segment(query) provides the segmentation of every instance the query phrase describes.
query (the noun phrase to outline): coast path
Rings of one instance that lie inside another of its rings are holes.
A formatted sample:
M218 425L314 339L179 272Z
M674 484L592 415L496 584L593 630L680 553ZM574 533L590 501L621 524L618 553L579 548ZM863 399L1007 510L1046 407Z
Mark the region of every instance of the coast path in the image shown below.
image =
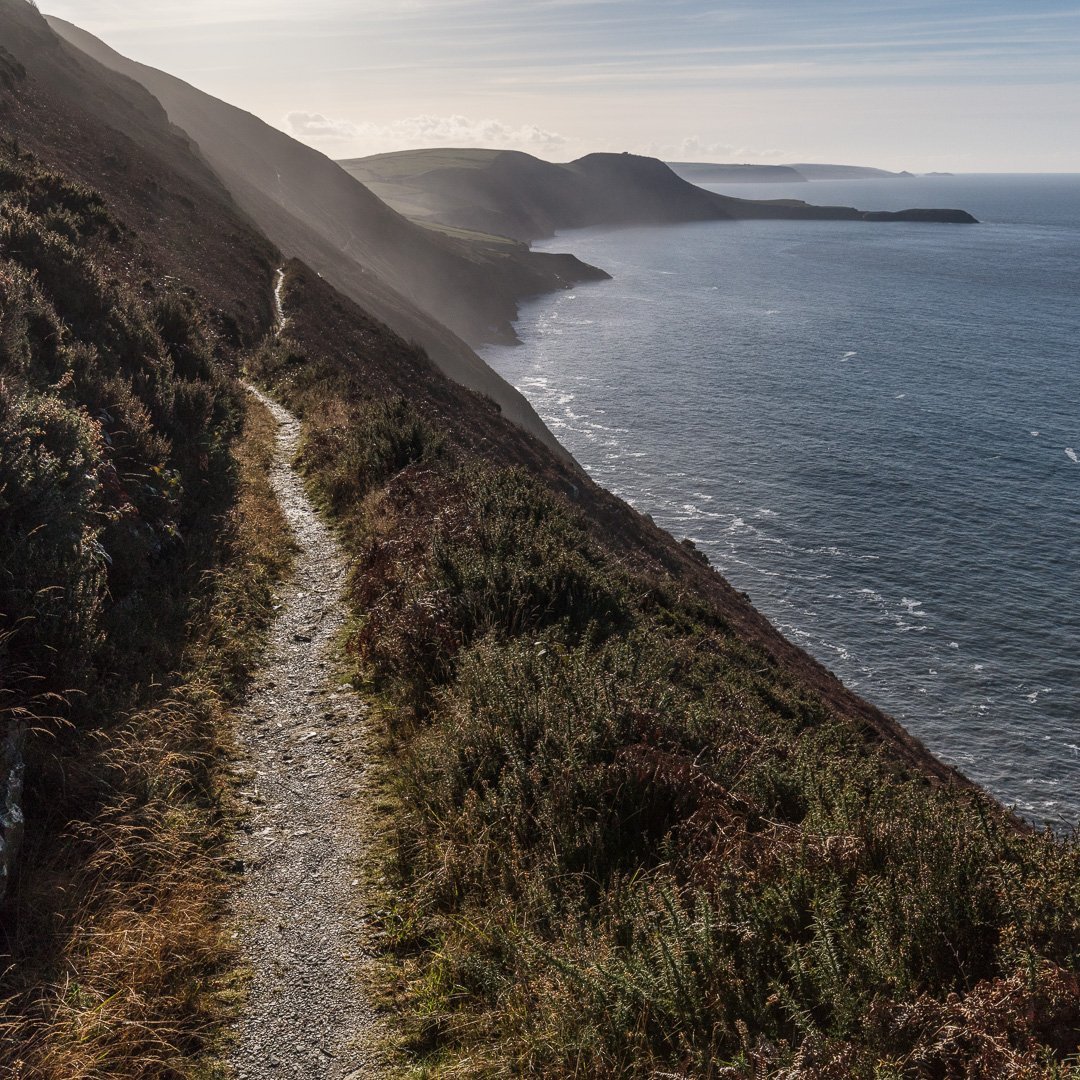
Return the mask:
M237 1080L372 1080L383 1072L382 1024L363 986L375 951L364 920L363 867L374 834L371 736L365 721L366 703L346 685L335 686L338 640L346 616L342 597L347 563L332 533L319 518L292 466L301 432L297 418L251 386L249 390L278 420L277 449L271 480L298 547L295 573L278 598L279 606L263 664L239 718L238 734L245 777L241 794L250 808L232 851L243 870L233 898L237 937L250 975L249 992L227 1057Z

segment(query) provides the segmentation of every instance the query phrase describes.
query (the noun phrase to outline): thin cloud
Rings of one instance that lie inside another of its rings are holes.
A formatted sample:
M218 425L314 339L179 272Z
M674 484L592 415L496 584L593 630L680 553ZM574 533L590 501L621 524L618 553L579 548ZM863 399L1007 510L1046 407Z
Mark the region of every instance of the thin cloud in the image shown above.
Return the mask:
M1080 5L1076 0L849 0L779 0L767 5L751 0L492 0L191 0L39 0L44 8L102 35L127 55L180 76L281 126L335 157L449 143L524 150L559 161L597 149L660 148L659 156L693 158L680 145L683 135L698 135L704 158L716 160L871 160L893 168L1080 169L1080 150L1060 133L1078 129Z
M529 124L514 126L495 119L474 119L461 115L419 115L384 124L367 122L355 123L348 120L329 118L320 113L296 110L288 113L284 119L284 129L296 138L316 144L352 144L359 152L378 153L396 150L451 146L514 149L540 154L557 152L569 142L563 135Z
M332 120L319 113L300 111L291 111L285 117L285 129L288 133L301 140L348 140L356 137L357 129L355 125L343 120Z

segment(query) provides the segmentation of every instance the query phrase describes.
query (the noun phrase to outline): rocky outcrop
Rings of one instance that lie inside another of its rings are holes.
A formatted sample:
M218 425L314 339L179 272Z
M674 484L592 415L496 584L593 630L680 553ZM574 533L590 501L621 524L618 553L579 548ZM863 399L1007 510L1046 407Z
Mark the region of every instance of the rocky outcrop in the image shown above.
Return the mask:
M13 724L0 744L0 900L6 894L21 843L24 829L24 820L21 803L25 767L22 755L24 735L21 726Z
M14 89L15 85L26 77L25 67L0 45L0 86L9 90Z

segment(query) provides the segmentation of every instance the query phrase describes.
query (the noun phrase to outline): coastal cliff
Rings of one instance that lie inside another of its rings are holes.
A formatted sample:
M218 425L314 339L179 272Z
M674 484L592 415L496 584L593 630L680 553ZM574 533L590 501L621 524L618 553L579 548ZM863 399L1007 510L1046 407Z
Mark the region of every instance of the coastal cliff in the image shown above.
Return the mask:
M905 178L913 176L909 171L893 172L872 167L811 163L772 165L688 162L667 162L674 172L686 180L696 183L728 184L733 183L798 183L823 180L871 180Z
M879 1078L909 1061L929 1075L1061 1077L1080 1040L1080 847L1027 828L786 639L706 562L586 475L302 260L285 258L146 88L64 45L24 0L0 0L5 59L0 108L0 707L26 720L26 851L0 912L0 1072L27 1077L214 1075L236 1024L241 971L233 899L258 868L231 843L247 824L239 805L274 803L258 775L235 774L237 712L265 701L250 685L285 582L308 582L325 546L293 543L268 471L296 468L336 534L331 575L348 608L342 651L282 694L274 762L316 738L328 741L320 758L356 770L345 741L305 723L347 724L355 710L374 731L363 771L379 788L358 813L344 796L333 828L363 830L364 867L339 874L335 920L362 922L381 947L377 977L404 1061L414 1071L553 1076L842 1076ZM280 943L292 985L304 987L307 923L249 919ZM331 646L340 615L312 630L326 606L304 585L303 622L288 626L288 647ZM242 379L291 409L288 454L274 452L275 424ZM287 822L289 849L324 868L324 838ZM327 804L325 777L295 775L292 806L315 784ZM278 974L270 965L250 974L262 995ZM299 857L282 888L309 887ZM615 162L585 162L578 175L606 175ZM641 199L660 170L641 170ZM706 209L689 191L686 212Z

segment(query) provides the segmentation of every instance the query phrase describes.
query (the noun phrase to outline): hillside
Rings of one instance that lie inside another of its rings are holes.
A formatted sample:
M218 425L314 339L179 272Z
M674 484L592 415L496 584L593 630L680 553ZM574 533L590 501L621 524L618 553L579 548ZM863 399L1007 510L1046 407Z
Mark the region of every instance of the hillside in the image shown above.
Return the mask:
M591 154L567 164L553 164L520 152L458 149L438 149L401 152L343 161L342 167L392 206L419 221L504 235L526 242L554 235L559 230L602 225L664 224L689 221L773 218L817 220L930 221L970 224L975 219L962 210L914 210L891 213L867 212L848 207L817 206L798 200L747 200L714 193L696 186L656 159L627 154Z
M318 1046L337 993L359 992L352 956L321 941L320 917L354 923L381 945L378 987L407 1072L431 1076L827 1078L1068 1078L1080 1043L1080 845L1029 830L781 635L699 555L602 488L299 259L283 260L144 89L63 45L24 0L0 0L0 662L0 720L24 739L26 840L0 915L0 1073L16 1080L187 1080L228 1074L218 1056L232 1036L250 1076L335 1075L339 1045ZM280 848L289 858L264 908L239 919L235 906ZM276 451L273 420L239 380L251 379L299 418ZM269 1048L248 1022L253 1001L299 1025ZM245 972L236 940L254 931L282 945L259 970ZM333 809L333 839L288 816L309 803ZM297 663L251 685L267 641ZM330 912L310 892L326 866L337 888ZM289 539L287 500L305 505L298 544ZM648 164L639 176L641 197L663 172ZM280 964L296 994L274 998ZM616 165L602 158L581 169L599 177ZM288 1056L302 1040L320 1063ZM360 740L329 725L371 726Z
M648 158L622 159L621 155L593 155L567 165L556 165L520 152L504 151L435 149L403 152L341 162L343 168L386 200L423 220L509 236L525 242L553 235L557 230L598 225L661 223L728 217L707 192L653 169Z
M238 209L226 189L181 132L171 127L160 103L137 84L106 69L59 39L23 0L4 0L0 61L6 77L0 80L0 130L46 163L63 169L66 174L100 190L109 208L139 233L135 251L150 264L165 253L177 272L246 337L261 334L271 315L264 286L276 255L273 248Z
M68 50L22 0L0 0L0 599L0 737L25 786L1 776L4 879L0 886L0 1074L22 1078L153 1075L153 1062L176 1057L219 1012L206 974L229 960L229 944L213 928L221 910L220 845L225 706L241 694L265 624L273 584L288 565L287 545L259 468L261 431L231 373L272 322L269 286L278 257L146 91Z
M494 238L451 236L415 225L390 209L330 160L239 109L211 97L169 75L127 60L97 39L60 19L49 24L69 45L146 88L163 105L172 123L187 134L241 208L284 253L301 258L335 285L406 338L419 342L450 377L497 400L508 416L554 447L555 443L524 398L482 362L466 342L515 341L512 325L521 298L605 275L569 256L530 253L525 246Z

